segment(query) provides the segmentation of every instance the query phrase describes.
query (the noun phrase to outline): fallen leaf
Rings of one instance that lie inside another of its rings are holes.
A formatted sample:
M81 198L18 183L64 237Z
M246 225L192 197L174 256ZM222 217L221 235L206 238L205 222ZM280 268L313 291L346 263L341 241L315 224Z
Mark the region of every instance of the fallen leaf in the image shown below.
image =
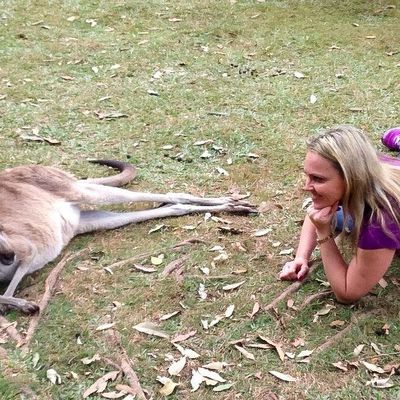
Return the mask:
M253 306L252 313L251 311L250 317L251 319L258 313L260 309L260 305L258 301L256 301Z
M157 271L158 270L152 267L148 267L138 264L133 264L133 268L142 272L147 273L153 273Z
M91 394L96 393L102 393L106 388L109 380L114 381L117 377L119 375L120 371L111 371L100 378L83 393L83 398L88 398Z
M283 374L283 373L276 371L272 370L268 372L282 381L291 382L296 382L297 380L297 379L287 374Z
M197 332L197 331L193 330L195 331L191 331L185 334L179 334L172 339L171 341L172 343L176 343L184 341L191 337L195 336Z
M116 324L114 323L104 323L106 324L99 325L96 329L96 331L101 331L106 330L111 328Z
M204 380L204 379L203 375L198 372L198 370L194 370L193 368L192 373L192 375L190 383L191 383L192 388L191 392L194 392L198 390L201 384Z
M226 291L228 291L236 289L245 283L245 281L241 281L241 282L236 283L223 286L222 289Z
M100 355L99 354L95 354L93 357L89 358L89 357L83 358L82 357L81 362L86 365L90 365L92 363L96 361L100 361L101 359Z
M311 95L310 96L310 102L311 104L315 104L317 101L317 97L313 94Z
M187 359L185 358L187 357L182 357L182 358L175 362L171 364L171 365L168 369L168 373L173 376L179 375L181 371L182 371L186 364Z
M230 318L233 314L235 307L235 305L230 305L226 310L224 314L224 315L226 318Z
M159 256L152 256L151 259L151 263L156 266L161 265L163 263L164 259L164 254L160 254Z
M266 229L262 229L257 231L252 235L255 237L261 237L266 235L272 231L272 229L270 228L264 228Z
M203 365L203 368L209 369L211 370L222 371L227 364L224 362L212 362L205 365Z
M267 343L273 347L276 351L281 361L284 361L285 354L284 353L281 346L270 339L266 337L259 335L258 337L263 341Z
M330 327L334 327L334 328L343 326L345 323L345 321L341 320L336 320L332 321L330 324L329 323Z
M163 386L159 391L160 394L164 396L167 396L173 393L175 389L178 384L174 382L169 378L160 376L158 376L157 379Z
M385 373L385 371L380 367L374 364L366 362L367 361L360 361L365 367L369 371L381 374Z
M198 371L204 378L212 379L211 380L223 383L227 381L223 378L217 373L215 371L209 370L205 368L200 367L199 366Z
M308 357L312 354L314 350L304 350L300 352L297 356L297 358L303 358Z
M366 382L366 385L369 386L369 385L374 388L380 389L384 389L389 388L394 386L394 384L390 381L390 377L382 379L374 377L371 381Z
M284 249L281 251L280 251L279 255L291 255L293 253L294 249L295 248L290 248L288 249Z
M228 383L220 385L219 385L213 388L214 393L215 392L219 392L223 391L228 390L235 384L233 383Z
M348 372L348 368L347 368L346 364L341 361L334 363L331 364L335 367L345 372Z
M159 329L159 327L155 324L151 322L144 322L136 325L133 328L142 333L168 339L169 335Z
M359 355L365 346L365 344L361 344L357 346L356 347L353 351L354 356L359 356Z
M53 385L60 384L61 384L61 378L57 371L53 369L49 369L48 371L47 369L46 375L47 377Z
M157 225L153 228L149 230L148 234L150 234L158 231L165 227L165 225L164 224L161 224Z
M95 115L101 120L109 120L113 119L124 118L128 117L128 115L120 112L115 111L109 112L105 112L95 111Z
M251 353L242 347L243 346L234 345L235 348L246 358L254 361L255 360L255 356Z
M306 78L304 77L306 76L302 73L298 71L295 71L293 74L295 78L300 79Z
M185 348L179 345L180 344L173 343L174 345L181 354L186 357L190 359L195 359L200 357L200 354L189 348Z
M162 315L159 319L160 321L164 321L169 319L175 316L181 312L181 311L177 310L179 311L177 311L167 314Z
M205 287L205 285L201 283L199 284L198 293L201 300L206 300L207 298L207 293Z
M377 344L376 344L372 342L371 341L371 346L375 352L379 355L382 353Z
M384 290L388 285L387 281L383 278L381 278L378 283Z

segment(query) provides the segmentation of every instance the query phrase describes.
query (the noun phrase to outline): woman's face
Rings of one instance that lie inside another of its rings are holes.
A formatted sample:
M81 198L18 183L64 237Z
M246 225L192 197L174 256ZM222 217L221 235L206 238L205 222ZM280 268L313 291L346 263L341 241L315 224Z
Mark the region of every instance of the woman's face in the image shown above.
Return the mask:
M305 158L304 165L304 169L306 176L305 190L310 193L315 208L320 209L333 206L336 202L341 202L345 193L345 181L338 171L331 162L313 151L308 151Z

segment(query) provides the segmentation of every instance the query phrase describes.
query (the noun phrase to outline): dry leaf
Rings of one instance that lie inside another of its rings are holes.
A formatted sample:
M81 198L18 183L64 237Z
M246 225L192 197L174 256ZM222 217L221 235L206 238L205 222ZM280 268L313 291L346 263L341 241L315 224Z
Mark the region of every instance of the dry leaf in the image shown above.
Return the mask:
M93 357L89 358L89 357L83 358L82 357L81 362L86 365L90 365L92 363L96 361L100 361L101 359L100 355L99 354L95 354Z
M91 394L96 393L102 393L106 388L109 380L114 381L117 377L119 375L120 371L111 371L100 378L84 392L83 397L84 398L88 398Z
M308 357L312 354L314 350L304 350L300 352L297 356L297 358L303 358Z
M257 300L253 306L252 313L251 311L250 318L252 318L258 313L260 309L260 305L258 301Z
M219 392L223 391L228 390L235 384L233 383L228 383L220 385L219 385L213 388L214 393L215 392Z
M153 273L157 271L157 269L151 267L147 267L139 264L133 264L133 268L142 272L147 273Z
M287 249L284 249L280 251L279 255L291 255L293 253L294 249L295 248L291 248Z
M345 323L345 321L341 320L335 320L333 321L329 324L330 326L335 328L336 327L342 327Z
M263 341L267 343L273 347L276 351L281 361L284 361L285 354L280 345L276 343L268 338L259 335L259 338Z
M175 362L171 364L171 365L168 369L168 373L173 376L179 375L181 371L182 371L186 364L187 359L185 358L187 357L182 357L182 358Z
M165 227L165 225L164 224L161 224L157 225L153 228L149 230L148 234L150 234L158 231Z
M345 372L348 372L348 367L347 369L346 363L345 365L342 361L338 361L340 362L332 363L332 365L341 370Z
M315 104L317 102L317 98L313 93L310 97L310 102L311 104Z
M53 369L49 369L48 371L47 369L46 375L47 377L53 385L60 384L61 384L61 378L57 371Z
M296 71L295 71L293 75L298 79L302 79L306 77L305 76L303 73Z
M178 384L172 381L171 379L166 377L158 376L157 379L163 386L159 391L160 394L164 396L167 396L173 393L175 389Z
M191 393L192 392L194 392L198 390L202 382L205 380L202 374L199 373L198 370L192 370L192 377L190 382L192 387Z
M160 255L156 257L157 256L152 256L151 259L151 263L156 266L161 265L163 262L164 258L164 254L160 254Z
M235 307L235 305L231 305L229 306L228 306L224 314L224 315L226 318L230 318L233 314Z
M222 371L227 364L228 363L222 362L212 362L205 365L203 365L203 369L204 368L211 370Z
M266 229L262 229L257 231L252 235L255 237L261 237L266 235L272 231L272 229L270 228L264 228Z
M245 281L241 281L241 282L236 283L223 286L222 289L226 291L232 290L236 289L245 283Z
M269 373L281 380L287 382L296 382L297 380L297 379L287 374L284 374L280 372L271 370Z
M382 379L378 378L374 378L370 381L366 382L367 387L369 385L374 388L381 389L389 388L394 386L395 385L391 382L390 381L390 377Z
M365 344L361 344L357 346L353 351L354 356L358 356L361 352L365 346Z
M159 337L168 339L169 335L159 329L159 327L155 324L151 322L145 322L135 325L133 328L140 332L150 335L157 336Z
M180 334L174 337L171 341L173 343L181 342L187 340L187 339L196 335L197 331L193 330L195 331L191 331L185 334Z
M101 331L106 330L111 328L116 324L114 323L106 323L101 325L96 328L96 331Z
M185 348L181 346L178 344L173 343L174 345L181 354L186 357L190 359L195 359L200 357L200 354L189 348Z
M101 120L106 119L104 120L108 120L122 118L128 117L128 115L123 113L114 111L110 112L105 112L95 111L95 115Z
M207 298L207 293L205 289L205 285L201 283L199 285L198 293L201 300L206 300Z
M199 366L198 371L204 378L206 378L210 379L214 381L223 383L227 381L226 380L220 376L217 372L209 370L205 368L200 367Z
M245 358L250 359L254 361L255 360L255 356L251 353L242 347L243 346L234 345L234 346Z
M177 311L167 314L162 315L159 319L160 321L164 321L169 319L180 313L181 311L177 310L179 311Z
M384 290L388 285L387 281L383 278L381 278L378 283Z
M366 362L367 361L361 361L361 362L369 371L381 374L385 373L385 371L380 367L374 364Z

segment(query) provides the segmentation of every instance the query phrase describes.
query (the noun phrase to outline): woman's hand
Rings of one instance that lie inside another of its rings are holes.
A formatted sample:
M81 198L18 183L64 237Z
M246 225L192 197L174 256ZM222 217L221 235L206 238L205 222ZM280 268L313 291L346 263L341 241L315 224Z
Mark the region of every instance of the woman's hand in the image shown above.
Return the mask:
M283 266L282 270L279 275L279 279L284 280L303 280L308 274L309 270L308 261L303 258L297 257L292 261L288 262Z
M331 230L331 224L332 220L336 213L338 206L338 201L329 207L325 207L321 209L316 209L312 203L307 209L307 213L311 221L314 225L317 231L318 232L325 233L329 234Z

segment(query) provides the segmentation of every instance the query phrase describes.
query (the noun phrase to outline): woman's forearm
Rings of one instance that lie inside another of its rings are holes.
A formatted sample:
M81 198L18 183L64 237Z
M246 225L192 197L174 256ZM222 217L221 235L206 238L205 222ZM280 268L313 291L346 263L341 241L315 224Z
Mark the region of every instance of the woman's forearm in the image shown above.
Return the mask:
M311 221L308 215L306 215L301 231L300 238L298 246L296 253L296 258L301 258L307 261L310 259L312 253L316 246L316 237L317 239L316 229L314 225Z

